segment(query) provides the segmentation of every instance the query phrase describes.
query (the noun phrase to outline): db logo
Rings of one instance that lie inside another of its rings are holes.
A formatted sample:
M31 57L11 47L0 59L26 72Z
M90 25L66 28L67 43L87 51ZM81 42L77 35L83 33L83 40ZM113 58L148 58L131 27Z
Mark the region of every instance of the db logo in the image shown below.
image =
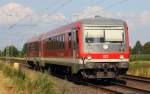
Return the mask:
M107 55L103 55L104 56L102 57L106 59L110 57Z

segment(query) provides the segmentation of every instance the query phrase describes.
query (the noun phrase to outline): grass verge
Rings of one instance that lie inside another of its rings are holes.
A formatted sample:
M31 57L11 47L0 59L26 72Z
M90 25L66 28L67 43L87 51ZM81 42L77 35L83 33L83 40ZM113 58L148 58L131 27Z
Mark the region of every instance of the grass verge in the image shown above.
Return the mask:
M17 70L6 64L0 62L0 71L2 71L4 76L5 76L11 80L15 88L15 92L14 90L13 94L56 94L54 89L54 85L52 81L47 78L49 78L47 74L46 73L44 74L40 73L36 73L34 79L28 76L28 75L25 71L19 70Z
M133 61L135 62L130 62L128 73L128 74L137 76L150 77L150 61Z

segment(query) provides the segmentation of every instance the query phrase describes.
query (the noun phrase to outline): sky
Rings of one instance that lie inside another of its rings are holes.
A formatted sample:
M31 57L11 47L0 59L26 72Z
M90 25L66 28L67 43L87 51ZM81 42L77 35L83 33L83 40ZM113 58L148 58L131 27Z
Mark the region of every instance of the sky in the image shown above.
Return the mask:
M93 17L97 15L104 17L112 18L121 19L127 22L129 29L129 34L130 46L134 46L137 40L140 40L142 44L150 40L150 0L0 0L0 49L5 49L3 48L9 45L14 45L18 48L21 49L24 43L29 39L38 35L49 31L53 29L80 19L85 18Z

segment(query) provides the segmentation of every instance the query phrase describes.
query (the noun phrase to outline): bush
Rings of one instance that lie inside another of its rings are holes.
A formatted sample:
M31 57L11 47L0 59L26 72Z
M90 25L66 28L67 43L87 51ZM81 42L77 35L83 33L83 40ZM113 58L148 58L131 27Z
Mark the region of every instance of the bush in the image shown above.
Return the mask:
M130 56L130 61L150 61L150 54L135 54L133 55Z

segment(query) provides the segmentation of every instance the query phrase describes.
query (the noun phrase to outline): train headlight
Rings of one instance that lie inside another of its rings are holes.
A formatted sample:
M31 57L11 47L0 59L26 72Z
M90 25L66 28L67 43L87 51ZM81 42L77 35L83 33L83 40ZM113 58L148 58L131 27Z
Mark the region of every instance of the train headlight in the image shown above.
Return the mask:
M124 55L120 55L120 59L124 59Z
M90 56L88 56L87 59L90 60L93 58Z

